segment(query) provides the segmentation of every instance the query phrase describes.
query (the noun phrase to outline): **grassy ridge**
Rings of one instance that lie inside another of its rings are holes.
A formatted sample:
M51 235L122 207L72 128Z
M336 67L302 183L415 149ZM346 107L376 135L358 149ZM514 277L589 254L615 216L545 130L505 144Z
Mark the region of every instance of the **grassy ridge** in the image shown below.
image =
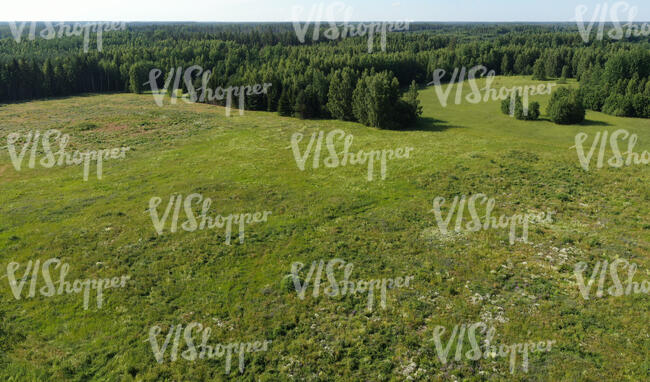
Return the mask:
M425 115L417 127L408 131L381 131L356 124L334 121L303 121L255 111L226 119L223 107L182 103L157 108L151 96L115 94L33 102L0 106L0 263L3 277L8 262L25 262L57 257L71 265L70 279L132 275L128 288L106 291L103 309L83 309L80 295L14 300L6 278L0 279L0 377L21 380L226 380L223 360L156 364L147 337L150 326L200 322L213 327L212 342L273 340L269 351L247 355L243 378L233 366L230 379L256 380L404 380L408 375L418 380L488 380L641 380L650 373L647 295L583 300L574 281L573 264L622 257L640 265L638 280L649 279L650 173L647 166L582 170L573 146L576 133L589 132L589 145L596 131L626 129L640 136L636 151L650 150L650 122L589 112L584 126L558 126L547 121L523 122L501 114L498 102L441 106L432 87L420 93ZM355 264L354 278L367 279L415 275L413 288L391 290L387 310L366 311L364 297L300 299L281 282L295 260L303 263L336 257ZM534 225L527 244L508 245L507 230L487 230L446 239L438 234L432 208L433 198L484 193L496 199L496 215L551 210L557 212L554 225ZM53 128L70 134L72 150L130 146L126 159L105 162L103 179L83 182L81 166L14 170L5 146L7 133ZM510 344L533 340L557 340L552 352L532 354L529 373L510 374L506 359L463 361L440 365L431 337L435 325L453 326L483 320L497 326L497 342ZM224 245L223 229L156 235L147 209L150 197L161 196L165 205L171 193L200 193L214 201L211 211L222 214L271 210L270 221L247 227L245 244ZM389 161L387 180L366 181L366 166L298 170L289 144L292 133L338 129L354 135L353 152L413 146L412 159ZM498 78L492 86L528 84L529 78ZM491 296L478 303L471 298L477 294ZM548 95L538 99L544 111Z

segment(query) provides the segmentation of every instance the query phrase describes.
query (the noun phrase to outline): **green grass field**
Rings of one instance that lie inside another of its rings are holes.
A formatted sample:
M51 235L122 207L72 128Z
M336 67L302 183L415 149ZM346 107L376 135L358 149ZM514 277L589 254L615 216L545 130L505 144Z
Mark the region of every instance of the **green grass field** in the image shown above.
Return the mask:
M182 102L157 108L151 95L93 95L0 106L0 380L143 381L243 380L248 381L407 381L642 381L650 377L649 294L582 299L573 272L575 263L624 258L639 265L635 281L650 279L650 170L647 165L583 170L573 147L576 133L589 133L588 145L598 131L625 129L639 136L636 151L650 150L650 120L618 118L590 111L583 125L559 126L547 120L521 122L501 113L499 102L441 106L432 87L420 92L424 113L417 127L407 131L385 131L346 122L284 118L271 113L249 112L226 119L223 107ZM372 279L414 275L411 287L390 290L386 309L366 310L364 296L300 298L282 280L296 260L304 263L339 258L354 264L354 279ZM529 243L508 244L508 230L485 230L448 237L440 236L432 209L433 198L483 193L496 199L496 215L555 210L554 224L531 225ZM131 147L125 159L105 161L103 179L84 182L82 166L13 169L7 149L7 134L54 128L71 135L68 150ZM150 197L162 197L164 207L173 193L199 193L213 200L211 215L270 210L269 222L247 226L245 242L225 245L224 231L219 229L156 235L148 210ZM248 354L243 375L233 366L228 376L222 359L156 363L148 338L149 328L200 322L213 328L211 342L272 340L268 351ZM84 310L80 294L15 300L5 274L9 262L19 262L21 277L28 261L55 257L71 265L68 280L131 275L126 288L105 291L103 307ZM352 152L413 147L410 159L389 161L387 179L366 180L366 165L299 170L291 150L291 135L335 129L354 135ZM551 352L531 354L527 374L520 367L511 375L507 358L439 362L432 339L434 327L480 322L496 326L495 343L506 344L546 340L557 341ZM499 77L493 86L539 83L523 77ZM544 113L549 96L535 96Z

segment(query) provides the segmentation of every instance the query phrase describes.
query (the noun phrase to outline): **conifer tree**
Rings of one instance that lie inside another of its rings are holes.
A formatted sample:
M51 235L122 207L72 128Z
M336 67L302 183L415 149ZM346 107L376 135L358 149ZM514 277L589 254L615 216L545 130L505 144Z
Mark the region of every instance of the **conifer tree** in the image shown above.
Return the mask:
M546 79L546 75L543 61L540 57L535 63L533 69L533 78L534 80L538 80L545 81Z
M354 120L353 105L353 97L356 81L356 76L352 69L346 67L342 70L336 70L333 74L330 83L327 107L332 117L340 120L349 121Z
M282 116L292 116L293 112L290 101L288 91L284 88L283 88L278 104L278 114Z

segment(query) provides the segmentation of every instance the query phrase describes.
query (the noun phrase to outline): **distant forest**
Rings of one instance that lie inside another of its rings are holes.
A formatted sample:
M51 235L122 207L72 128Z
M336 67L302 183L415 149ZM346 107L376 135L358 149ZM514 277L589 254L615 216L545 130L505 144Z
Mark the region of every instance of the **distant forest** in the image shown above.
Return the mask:
M431 81L435 69L443 69L450 73L456 68L482 65L502 75L534 75L553 79L562 77L578 79L585 108L619 116L650 118L650 37L630 37L622 40L596 39L594 35L586 44L575 24L411 23L408 32L388 32L385 52L380 49L377 36L372 53L368 53L368 38L364 36L329 41L320 34L320 40L312 41L308 30L305 43L299 42L292 23L128 23L126 30L103 33L103 51L97 51L95 33L91 34L88 54L83 52L83 36L28 40L29 25L24 29L20 44L16 42L7 22L0 25L0 103L88 93L117 92L144 92L151 68L159 68L165 74L159 78L161 88L167 73L173 68L197 65L212 71L209 88L271 83L268 93L246 97L246 109L271 111L303 118L336 118L389 128L409 123L418 113L415 84L423 85ZM385 95L384 105L371 105L377 110L391 108L387 115L403 113L402 120L372 120L361 111L366 104L380 101L364 98L362 92L371 93L369 87ZM323 32L330 26L323 24L321 28Z

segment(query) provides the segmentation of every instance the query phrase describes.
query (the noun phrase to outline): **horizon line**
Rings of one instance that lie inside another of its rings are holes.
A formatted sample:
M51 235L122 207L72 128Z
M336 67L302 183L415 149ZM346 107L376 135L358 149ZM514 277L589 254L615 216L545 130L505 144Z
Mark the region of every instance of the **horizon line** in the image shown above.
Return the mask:
M0 23L32 23L30 22L43 23L47 22L54 23L79 22L102 22L147 23L264 23L268 24L279 23L292 23L296 22L303 23L357 23L380 22L386 22L433 23L522 23L558 23L575 24L576 20L550 21L533 21L511 20L487 21L466 20L446 21L419 21L404 19L399 20L350 20L346 21L324 20L297 20L275 21L245 21L241 20L235 21L208 21L186 20L133 20L129 21L125 20L0 20ZM619 20L605 20L604 23L617 23L624 26L631 22L623 22ZM631 21L632 24L637 24L650 23L650 20L646 21Z

